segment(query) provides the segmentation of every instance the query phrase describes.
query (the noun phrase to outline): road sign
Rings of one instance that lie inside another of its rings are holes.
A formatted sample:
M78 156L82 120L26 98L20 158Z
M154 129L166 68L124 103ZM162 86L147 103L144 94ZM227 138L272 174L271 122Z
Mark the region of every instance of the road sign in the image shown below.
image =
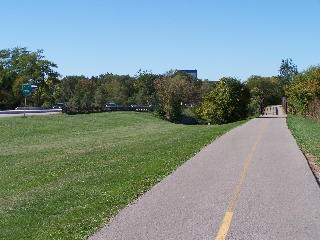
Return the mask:
M25 103L24 106L24 118L26 114L26 103L27 95L31 95L32 94L32 90L36 89L37 87L36 85L26 84L22 84L22 92L24 96L25 100L24 98L25 102L24 100Z
M31 84L22 84L22 89L25 90L30 90L31 92L32 86Z
M24 90L22 91L23 95L30 95L31 93L32 92L28 90Z
M32 92L32 85L30 84L23 84L22 87L22 91L23 95L30 95Z

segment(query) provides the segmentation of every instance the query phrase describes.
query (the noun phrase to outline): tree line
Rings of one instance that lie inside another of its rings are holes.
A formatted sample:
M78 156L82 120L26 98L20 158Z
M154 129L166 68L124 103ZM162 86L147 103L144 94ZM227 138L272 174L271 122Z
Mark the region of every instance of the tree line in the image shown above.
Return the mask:
M289 84L285 86L285 94L288 99L288 111L293 114L297 114L304 117L310 117L315 119L320 120L320 66L313 66L302 72L295 75L292 80Z
M62 102L77 108L103 107L107 102L114 102L122 106L127 106L131 104L139 104L145 106L151 105L155 107L155 111L158 116L173 122L179 122L183 115L190 115L200 122L209 122L213 124L219 124L239 120L251 115L258 114L262 98L268 104L280 104L283 96L287 95L290 103L290 109L295 109L295 112L301 112L302 98L297 98L297 92L302 95L300 85L306 84L306 79L313 79L318 73L317 66L299 74L296 65L289 59L283 60L279 70L279 75L270 77L252 76L242 83L238 78L225 77L215 82L197 79L184 72L171 70L163 74L153 74L152 72L139 70L135 76L119 75L108 73L95 76L89 78L85 76L66 76L62 78L58 72L56 64L46 59L42 50L30 51L26 48L0 49L0 109L11 109L21 105L23 98L21 91L21 84L29 83L37 86L36 91L28 98L29 106L52 107L55 103ZM313 84L318 86L320 83L311 81L303 89L314 89ZM312 96L319 96L316 90Z

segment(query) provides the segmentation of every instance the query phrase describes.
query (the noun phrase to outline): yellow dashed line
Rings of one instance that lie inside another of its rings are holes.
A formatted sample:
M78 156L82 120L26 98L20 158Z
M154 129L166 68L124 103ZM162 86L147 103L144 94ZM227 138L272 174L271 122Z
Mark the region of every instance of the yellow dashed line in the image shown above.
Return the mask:
M228 232L230 224L231 224L231 221L233 216L233 212L231 212L227 211L225 214L224 218L222 222L218 233L215 239L218 240L224 240Z
M244 162L240 177L238 182L236 186L232 197L230 201L226 212L217 234L215 240L225 240L226 237L229 230L233 215L233 212L240 194L241 190L243 184L249 168L249 165L253 158L253 156L256 150L257 146L260 142L266 128L267 124L270 120L267 120L260 129L259 133L245 161Z

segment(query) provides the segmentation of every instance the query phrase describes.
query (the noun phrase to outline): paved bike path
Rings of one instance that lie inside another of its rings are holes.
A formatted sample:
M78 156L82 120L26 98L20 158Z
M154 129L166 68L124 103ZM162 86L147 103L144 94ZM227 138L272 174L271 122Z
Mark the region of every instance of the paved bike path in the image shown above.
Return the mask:
M286 125L285 118L258 118L232 130L209 145L175 171L132 204L123 210L108 224L88 239L92 240L113 239L185 239L299 239L303 240L312 239L320 239L320 190L304 158Z

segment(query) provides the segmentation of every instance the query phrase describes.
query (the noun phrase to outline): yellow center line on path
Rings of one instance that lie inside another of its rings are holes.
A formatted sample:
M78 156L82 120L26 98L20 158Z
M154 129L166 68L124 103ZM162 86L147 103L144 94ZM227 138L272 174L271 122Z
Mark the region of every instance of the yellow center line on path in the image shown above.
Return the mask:
M259 133L245 161L244 160L242 171L232 197L229 203L228 207L217 234L215 240L225 240L226 237L232 220L234 208L235 208L238 198L240 194L241 190L243 184L249 168L249 165L252 160L258 144L259 144L267 126L269 120L266 120L264 124L262 126L259 131Z

